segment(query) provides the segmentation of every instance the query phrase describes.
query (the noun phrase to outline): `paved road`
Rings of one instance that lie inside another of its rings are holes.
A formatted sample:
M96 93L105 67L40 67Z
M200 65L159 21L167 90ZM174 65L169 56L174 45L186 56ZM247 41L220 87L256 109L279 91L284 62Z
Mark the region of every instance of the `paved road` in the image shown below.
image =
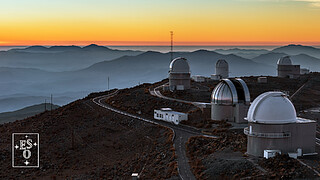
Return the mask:
M178 156L178 170L180 178L184 180L192 180L196 178L194 176L190 169L190 165L189 165L187 156L186 155L186 151L185 144L191 136L193 136L202 135L207 137L218 138L215 136L210 136L202 134L201 131L195 128L187 126L180 125L176 125L171 123L156 120L152 119L148 119L144 118L116 109L105 103L106 99L113 96L117 94L118 91L115 92L108 95L100 96L92 99L92 102L102 107L117 113L124 115L150 123L167 127L171 129L175 134L173 142L175 147L177 158Z
M176 133L176 137L174 141L174 145L175 147L178 160L178 168L179 174L181 179L186 180L192 179L196 179L191 170L189 163L189 161L186 155L186 147L185 145L188 140L191 136L194 136L191 134L189 134L179 130L176 130L175 133Z
M210 104L212 103L198 102L187 101L185 100L177 99L165 96L163 96L159 90L161 88L165 85L167 85L165 84L163 85L162 85L152 89L149 89L150 94L154 96L156 96L160 98L166 99L179 102L190 104L192 104L200 108L205 108L212 105Z

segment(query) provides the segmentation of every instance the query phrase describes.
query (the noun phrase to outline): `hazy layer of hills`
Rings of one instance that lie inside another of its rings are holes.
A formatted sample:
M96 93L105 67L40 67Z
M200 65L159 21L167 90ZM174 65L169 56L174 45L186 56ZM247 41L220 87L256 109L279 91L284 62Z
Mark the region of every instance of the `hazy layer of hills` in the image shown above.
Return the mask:
M221 54L225 54L225 55L229 54L233 54L244 58L251 59L256 57L262 54L268 53L269 52L268 50L260 49L244 49L234 48L232 49L217 49L214 51Z
M0 67L27 68L35 68L43 70L52 71L70 71L85 68L95 63L103 61L110 60L126 55L131 55L133 56L142 53L138 51L132 51L114 50L103 46L99 46L93 44L84 47L74 46L54 46L50 47L38 46L34 46L28 47L24 49L14 49L7 51L0 51Z
M320 49L310 46L306 46L290 44L290 45L277 48L273 50L272 51L272 52L283 53L287 54L288 55L294 55L305 54L316 58L320 58Z
M14 111L10 112L0 113L0 124L22 119L33 116L33 115L38 114L45 111L45 109L47 110L51 110L51 106L53 110L59 108L59 106L53 104L52 107L50 103L44 104L45 103L39 104L38 104L30 106Z
M52 93L55 98L54 103L60 105L65 104L73 100L83 97L90 92L106 90L108 87L108 76L110 88L123 88L133 86L141 83L158 81L167 77L170 63L170 54L150 51L146 52L124 51L112 50L103 46L92 45L81 48L77 46L56 46L52 47L34 46L23 49L18 49L0 52L0 112L16 110L29 105L43 103ZM309 68L313 71L320 71L320 53L320 49L297 45L291 45L278 48L272 51L262 50L243 49L217 50L219 53L213 51L201 50L190 52L175 52L174 57L182 56L189 60L192 75L200 75L209 76L215 73L215 64L218 59L225 59L229 63L230 71L230 76L271 75L276 75L276 62L281 57L290 54L294 64L301 64L301 67L305 67ZM238 54L245 54L245 56L254 58L244 58ZM18 94L23 94L23 96L15 96ZM11 66L7 67L9 61Z

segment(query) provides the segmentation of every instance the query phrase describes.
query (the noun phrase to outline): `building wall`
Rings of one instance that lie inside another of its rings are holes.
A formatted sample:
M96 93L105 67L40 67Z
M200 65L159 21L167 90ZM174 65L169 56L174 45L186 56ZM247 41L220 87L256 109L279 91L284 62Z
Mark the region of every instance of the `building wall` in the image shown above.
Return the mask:
M212 104L211 107L211 119L214 120L225 120L233 122L235 121L234 112L235 114L234 109L235 107L232 105L228 105Z
M221 76L216 74L212 74L211 76L211 80L221 80Z
M170 73L169 76L169 84L170 88L174 87L174 88L178 85L183 85L184 87L184 89L190 89L190 73Z
M247 116L248 108L249 110L249 106L242 103L238 103L237 105L236 103L235 111L234 116L235 114L235 122L238 123L247 123L247 121L243 119Z
M229 71L228 67L216 67L216 75L220 75L222 79L228 78L229 76Z
M229 122L241 123L245 123L248 122L243 119L246 117L248 110L249 107L246 105L242 103L239 103L235 105L230 105L212 104L211 107L211 119L214 120L225 120Z
M248 135L247 153L251 155L263 157L264 150L281 150L282 153L287 153L296 152L298 148L301 148L303 154L310 153L315 153L315 144L316 126L316 122L308 123L300 123L278 124L262 124L249 122L248 127L252 126L252 132L257 133L277 133L290 132L292 136L288 137L278 138L256 137Z
M182 113L177 114L175 111L166 111L158 110L154 110L154 119L163 120L163 121L172 122L176 124L178 124L183 120L188 120L188 114Z
M287 77L294 78L298 78L300 75L300 65L278 65L278 77L287 78Z

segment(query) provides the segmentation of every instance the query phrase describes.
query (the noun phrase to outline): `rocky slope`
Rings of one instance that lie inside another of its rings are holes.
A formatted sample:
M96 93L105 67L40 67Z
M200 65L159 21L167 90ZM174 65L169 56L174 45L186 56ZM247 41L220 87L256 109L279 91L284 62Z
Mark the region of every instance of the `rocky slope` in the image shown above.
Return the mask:
M0 125L0 179L97 179L101 178L108 179L129 179L132 173L136 172L140 173L142 178L147 179L155 178L158 179L165 179L177 176L177 166L175 158L174 150L171 139L173 134L168 129L146 123L111 112L92 103L90 99L85 99L76 101L70 104L57 109L52 112L46 112L27 119ZM36 168L22 169L12 168L11 163L11 134L15 132L34 132L40 134L40 167ZM92 97L103 94L96 93L89 96Z

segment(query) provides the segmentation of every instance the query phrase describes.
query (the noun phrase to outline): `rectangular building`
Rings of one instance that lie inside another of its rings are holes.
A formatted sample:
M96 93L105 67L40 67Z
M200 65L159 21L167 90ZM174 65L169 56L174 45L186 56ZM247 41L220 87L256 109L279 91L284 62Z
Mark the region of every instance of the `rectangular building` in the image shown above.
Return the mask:
M188 114L174 111L170 108L161 108L161 110L154 110L154 119L161 120L174 123L174 124L178 124L183 120L188 120Z

